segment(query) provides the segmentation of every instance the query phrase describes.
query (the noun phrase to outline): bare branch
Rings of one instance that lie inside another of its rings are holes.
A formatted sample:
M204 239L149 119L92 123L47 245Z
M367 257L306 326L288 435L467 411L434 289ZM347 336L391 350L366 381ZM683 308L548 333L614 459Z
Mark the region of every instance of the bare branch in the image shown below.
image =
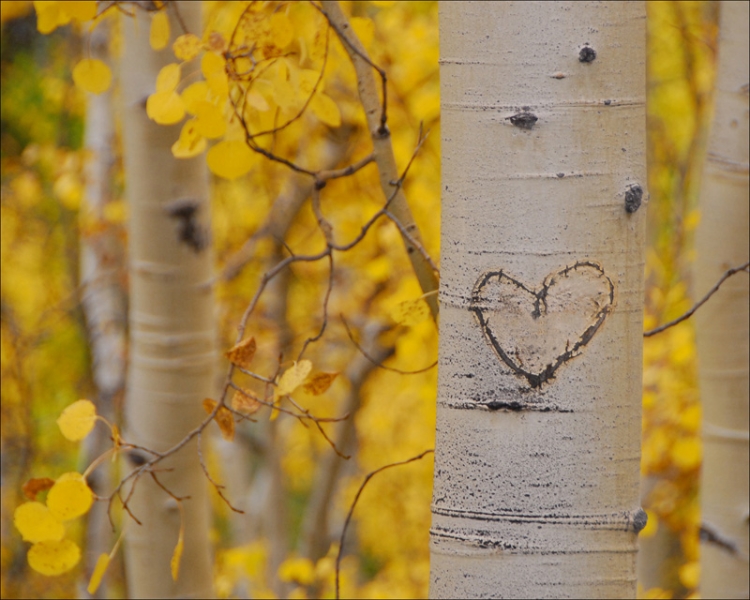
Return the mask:
M434 449L429 449L416 456L405 460L385 465L369 473L364 480L357 492L350 508L348 512L340 538L335 571L335 583L336 599L340 599L340 585L339 587L340 564L343 553L344 542L347 529L357 503L365 487L372 477L385 470L393 467L407 464L419 460L429 453L434 453Z
M714 293L716 293L725 280L739 272L746 272L750 273L750 261L740 266L732 268L726 271L709 292L688 311L679 317L654 329L644 332L643 337L650 337L676 325L692 316Z
M437 365L437 360L430 365L424 368L412 371L406 371L383 365L382 362L374 358L367 352L363 348L356 340L342 313L340 317L343 323L349 338L362 355L375 366L382 369L404 375L409 375L422 373L430 370Z
M721 532L714 526L706 522L702 522L700 529L700 539L705 542L713 544L724 550L730 554L747 561L748 558L734 540Z
M366 115L376 163L378 167L381 188L385 197L390 198L395 189L390 209L394 216L404 227L399 230L409 232L409 237L402 236L410 262L424 294L438 290L438 279L433 268L414 244L414 240L423 246L420 235L401 185L389 132L386 125L385 72L373 64L352 28L337 1L323 1L321 10L341 39L356 72L361 102ZM381 76L383 83L383 103L381 107L372 67L377 69ZM439 308L437 297L432 295L425 297L434 319L437 319ZM376 114L380 112L380 120Z

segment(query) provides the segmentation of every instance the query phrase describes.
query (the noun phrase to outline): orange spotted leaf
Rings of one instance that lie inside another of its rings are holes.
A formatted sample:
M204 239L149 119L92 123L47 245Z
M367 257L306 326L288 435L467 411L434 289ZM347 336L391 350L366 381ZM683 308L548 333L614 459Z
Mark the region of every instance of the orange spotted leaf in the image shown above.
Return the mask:
M254 395L246 390L239 391L238 389L235 393L232 399L232 408L236 411L248 415L255 414L263 406Z
M22 489L26 497L30 500L36 500L36 495L49 489L54 485L55 481L50 478L32 478L22 485Z
M243 341L237 344L226 353L227 358L234 364L242 368L248 368L253 358L256 351L256 343L254 337Z
M234 437L234 419L232 414L226 407L222 406L218 410L214 418L219 428L223 438L228 441L232 441ZM210 414L214 409L218 403L210 398L206 398L203 402L203 407L207 414Z
M331 385L338 375L338 372L330 373L320 372L313 376L308 382L304 384L303 388L306 392L316 396L325 392Z

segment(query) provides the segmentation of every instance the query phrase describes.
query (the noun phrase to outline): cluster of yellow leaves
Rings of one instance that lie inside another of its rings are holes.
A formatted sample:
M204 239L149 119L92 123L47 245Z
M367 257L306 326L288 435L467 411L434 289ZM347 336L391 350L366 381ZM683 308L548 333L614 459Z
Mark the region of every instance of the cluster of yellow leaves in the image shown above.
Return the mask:
M67 1L41 1L37 0L33 2L37 17L37 28L40 33L49 34L60 26L66 25L72 21L81 23L95 19L97 11L97 4L95 0ZM110 87L112 78L111 70L102 60L86 58L82 60L74 67L72 75L75 83L81 90L97 94L104 92Z
M649 208L650 247L646 262L647 293L644 326L647 330L678 316L691 306L687 289L680 281L689 281L693 234L701 218L694 205L698 192L696 172L702 167L702 153L697 151L710 120L710 98L714 75L716 22L711 14L717 5L705 2L647 2L647 22L650 52L648 57L649 185L651 196ZM679 581L689 593L698 587L700 509L698 499L701 453L700 433L701 411L697 392L694 323L690 320L644 341L644 373L642 473L652 489L643 502L650 518L647 527L641 534L644 544L652 543L649 537L659 529L664 536L679 538L681 550L670 556L665 566L665 579ZM652 589L640 597L673 597L685 591ZM665 545L663 537L654 544Z
M96 16L97 6L96 0L69 1L71 0L59 1L34 0L33 4L37 14L37 28L40 33L49 34L58 27L66 25L72 21L76 21L80 23L93 19Z
M31 500L17 507L14 514L14 523L24 540L33 544L27 555L29 564L34 570L45 575L57 575L72 569L80 560L80 548L72 541L64 538L65 530L64 523L86 514L92 505L94 497L82 474L75 472L62 474L56 481L48 479L29 481L23 489ZM61 431L66 438L72 441L80 441L91 431L97 418L94 405L89 400L79 400L65 409L58 422ZM36 495L47 490L46 504L36 501Z

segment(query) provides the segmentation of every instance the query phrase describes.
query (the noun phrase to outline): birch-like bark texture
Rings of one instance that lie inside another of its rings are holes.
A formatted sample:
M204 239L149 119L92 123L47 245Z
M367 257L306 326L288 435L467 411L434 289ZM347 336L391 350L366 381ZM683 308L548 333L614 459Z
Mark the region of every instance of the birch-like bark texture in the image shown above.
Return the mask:
M147 119L146 98L154 91L156 76L161 67L175 60L170 45L158 53L149 46L150 14L137 8L135 19L123 18L125 48L122 59L123 134L127 197L129 202L130 348L130 362L125 412L126 440L156 451L164 451L176 444L205 417L201 400L214 394L213 376L217 355L212 287L204 285L211 279L212 257L207 241L209 213L207 169L203 155L186 161L173 158L170 147L178 137L180 125L165 127ZM147 475L140 478L128 506L143 525L132 522L127 516L126 559L128 593L131 598L212 598L212 565L209 535L210 515L206 479L198 461L195 440L156 466L157 480L178 497L190 497L178 504ZM200 33L201 3L177 2L183 20L190 32ZM173 582L169 563L178 540L182 515L186 535L178 580ZM173 38L183 33L171 7L167 7ZM127 473L140 461L126 460ZM141 460L153 458L143 452Z
M635 597L637 532L645 525L645 513L639 508L643 284L646 169L645 152L645 5L641 2L446 2L440 4L443 207L440 298L441 308L436 452L431 539L431 597L600 598Z
M705 598L747 598L750 586L748 570L749 538L749 451L750 341L750 285L747 274L739 273L723 284L721 289L696 313L696 337L699 362L699 377L703 409L703 431L704 453L701 485L703 524L710 538L701 548L701 596ZM698 298L712 287L727 269L747 262L750 242L749 223L750 218L748 85L750 81L749 2L721 2L715 109L701 194L702 220L696 236L695 291Z
M92 363L92 374L96 389L97 413L111 422L116 422L115 403L125 389L126 355L126 301L122 281L124 273L124 244L120 237L119 226L106 222L104 214L106 205L113 200L115 168L115 115L112 90L99 94L91 94L87 97L85 147L90 154L86 164L86 191L80 214L84 221L94 222L105 227L83 228L80 245L80 282L83 290L81 300L87 326ZM111 551L116 538L111 528L107 503L94 503L87 516L86 535L86 579L89 580L100 555ZM90 33L88 45L91 57L110 63L108 44L111 33L110 22L104 21ZM110 432L104 427L96 427L86 439L83 446L87 465L111 448ZM113 486L113 464L106 460L89 476L88 482L96 494L103 496L109 494ZM93 597L104 598L107 591L106 578Z

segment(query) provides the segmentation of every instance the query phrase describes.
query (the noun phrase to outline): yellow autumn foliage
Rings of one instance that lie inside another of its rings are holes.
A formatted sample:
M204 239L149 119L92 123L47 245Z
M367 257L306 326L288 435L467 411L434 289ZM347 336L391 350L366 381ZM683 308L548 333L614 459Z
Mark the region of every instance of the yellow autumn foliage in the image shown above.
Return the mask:
M93 403L85 399L79 400L68 406L57 420L57 423L64 437L72 441L79 441L85 438L94 427L96 420L96 409Z

